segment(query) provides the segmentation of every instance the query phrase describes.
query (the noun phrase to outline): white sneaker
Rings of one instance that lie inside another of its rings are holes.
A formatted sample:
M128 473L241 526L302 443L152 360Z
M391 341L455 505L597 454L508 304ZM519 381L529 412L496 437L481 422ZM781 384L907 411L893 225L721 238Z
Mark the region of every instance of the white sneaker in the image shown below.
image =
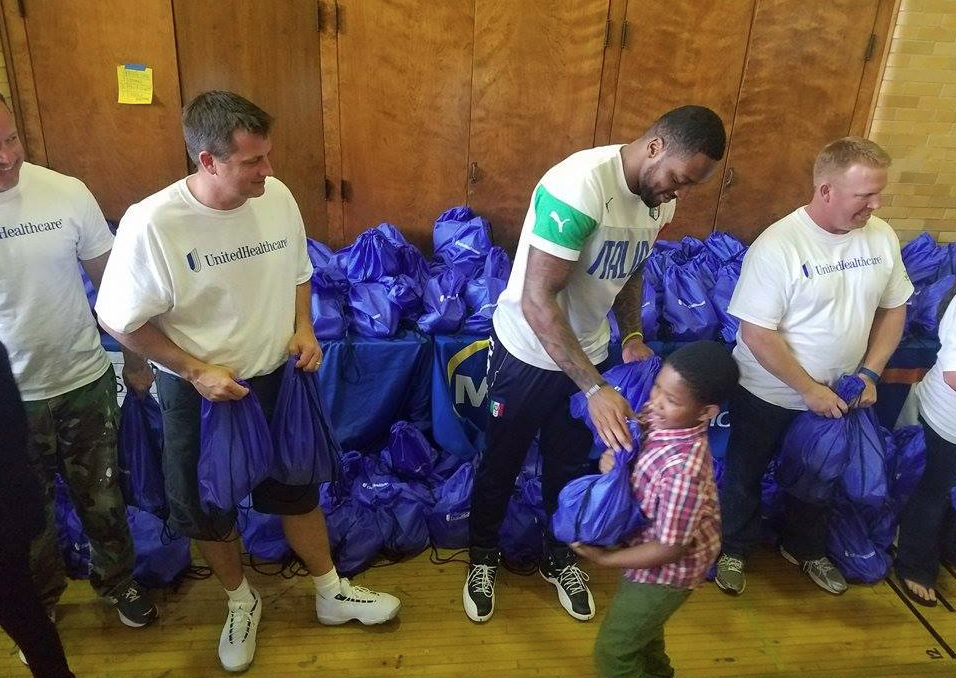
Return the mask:
M229 614L221 633L219 648L219 658L224 669L229 672L243 672L251 665L255 654L257 629L261 616L262 601L258 593L253 589L254 602L235 602L230 600L228 604Z
M316 597L316 610L318 621L325 625L339 625L354 619L365 625L371 625L385 623L396 616L401 606L400 601L391 594L372 591L364 587L351 585L347 578L340 579L341 592L333 598Z

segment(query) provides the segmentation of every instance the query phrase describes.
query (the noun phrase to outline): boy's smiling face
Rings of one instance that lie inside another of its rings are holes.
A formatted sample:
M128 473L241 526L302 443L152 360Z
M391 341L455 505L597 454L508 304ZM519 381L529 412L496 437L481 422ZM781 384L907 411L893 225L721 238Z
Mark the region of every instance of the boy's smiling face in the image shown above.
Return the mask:
M677 371L665 362L655 381L648 402L648 418L651 429L682 429L694 427L714 416L719 408L715 405L701 404Z

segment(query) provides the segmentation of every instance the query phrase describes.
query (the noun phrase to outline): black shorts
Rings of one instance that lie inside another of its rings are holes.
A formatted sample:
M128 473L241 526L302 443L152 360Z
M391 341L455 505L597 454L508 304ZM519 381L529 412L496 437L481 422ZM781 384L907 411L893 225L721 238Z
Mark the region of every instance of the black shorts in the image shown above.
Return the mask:
M203 540L226 540L230 535L237 520L237 510L206 512L200 504L197 472L200 450L200 409L202 398L190 382L160 370L157 376L159 402L162 410L164 430L163 470L165 477L165 491L170 513L168 521L170 528L187 537ZM299 515L311 512L318 504L318 485L291 486L267 478L252 491L253 508L262 513L280 515ZM284 366L269 374L249 379L249 385L259 400L267 421L271 419L281 381Z

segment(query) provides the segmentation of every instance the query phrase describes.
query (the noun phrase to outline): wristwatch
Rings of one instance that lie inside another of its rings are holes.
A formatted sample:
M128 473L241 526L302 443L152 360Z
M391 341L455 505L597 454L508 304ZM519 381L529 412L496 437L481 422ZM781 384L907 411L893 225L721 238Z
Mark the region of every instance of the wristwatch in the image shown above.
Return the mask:
M597 383L593 385L585 392L585 396L588 400L600 390L604 386L609 385L606 381L602 379Z
M870 378L875 385L879 383L881 379L880 375L875 372L874 371L862 366L857 368L857 374L860 374Z

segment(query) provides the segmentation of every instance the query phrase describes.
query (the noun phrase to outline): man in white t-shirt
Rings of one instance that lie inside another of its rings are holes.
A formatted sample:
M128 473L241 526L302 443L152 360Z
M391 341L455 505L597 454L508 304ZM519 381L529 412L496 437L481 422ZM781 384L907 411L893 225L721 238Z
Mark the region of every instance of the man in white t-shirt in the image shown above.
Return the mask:
M171 528L196 540L203 555L228 594L228 616L219 641L219 658L226 671L244 671L253 661L263 601L244 576L236 530L236 510L208 513L201 507L198 477L201 401L240 400L250 392L235 379L247 379L268 420L273 412L284 365L291 354L298 357L296 367L314 373L323 359L310 319L310 278L312 273L301 215L289 190L273 176L269 160L271 117L253 103L232 92L214 91L200 94L184 108L183 125L187 149L198 171L128 209L119 227L114 254L106 271L96 307L101 324L119 341L144 355L158 366L157 384L165 431L164 470ZM252 491L253 506L261 512L280 515L287 540L315 577L317 618L322 624L339 624L355 618L365 624L383 623L396 615L401 604L395 597L355 586L339 577L332 562L324 517L318 505L318 482L329 478L317 478L312 485L294 486L267 479Z
M916 387L920 419L926 442L926 465L918 484L900 515L900 526L895 569L909 598L922 605L933 606L937 605L936 584L940 564L945 522L951 505L951 493L956 481L956 301L953 288L948 295L950 299L940 304L945 311L939 325L939 337L941 344L936 363Z
M158 616L143 587L133 579L134 553L120 486L117 459L117 411L114 370L102 346L77 264L81 264L95 286L99 285L114 239L92 194L81 181L26 162L13 115L4 99L0 96L0 341L8 347L12 370L23 398L29 424L28 462L40 482L45 502L45 528L31 546L31 568L41 599L51 617L66 586L64 565L58 548L54 511L54 478L58 472L67 485L90 545L90 584L117 609L121 622L132 627L145 626ZM140 357L127 353L123 376L129 388L140 395L146 394L153 380L152 372Z
M631 442L625 419L634 416L625 399L601 378L608 354L609 328L606 316L613 306L622 334L623 359L628 362L651 356L641 331L642 286L639 270L661 228L674 217L673 200L710 177L726 146L722 121L711 109L686 105L662 115L641 138L629 144L595 148L575 153L549 170L535 187L518 245L514 268L495 310L488 369L488 397L491 415L486 432L487 448L478 467L470 514L470 565L462 596L466 616L479 623L491 618L494 608L494 584L500 557L498 534L518 471L534 437L540 432L540 449L543 457L542 492L549 525L561 489L571 480L587 472L592 437L584 422L570 417L569 396L580 390L586 394L591 418L607 448L630 448ZM594 616L593 599L571 549L554 538L549 529L547 550L539 573L556 587L561 606L575 619L586 620Z
M889 224L871 214L879 208L891 158L872 141L849 137L829 143L817 156L813 173L814 193L810 203L769 226L750 247L744 259L741 276L727 310L741 320L734 354L741 371L740 385L730 404L731 427L720 496L723 527L723 553L718 563L716 583L724 591L738 595L745 589L744 560L760 540L761 478L782 437L796 415L807 409L826 417L840 418L852 407L866 407L875 404L878 377L900 341L905 317L905 304L913 290L902 263L898 238ZM846 580L825 556L826 525L825 507L804 503L787 494L781 554L797 565L819 586L834 595L846 591ZM867 385L858 403L844 403L831 388L844 373L858 373Z

